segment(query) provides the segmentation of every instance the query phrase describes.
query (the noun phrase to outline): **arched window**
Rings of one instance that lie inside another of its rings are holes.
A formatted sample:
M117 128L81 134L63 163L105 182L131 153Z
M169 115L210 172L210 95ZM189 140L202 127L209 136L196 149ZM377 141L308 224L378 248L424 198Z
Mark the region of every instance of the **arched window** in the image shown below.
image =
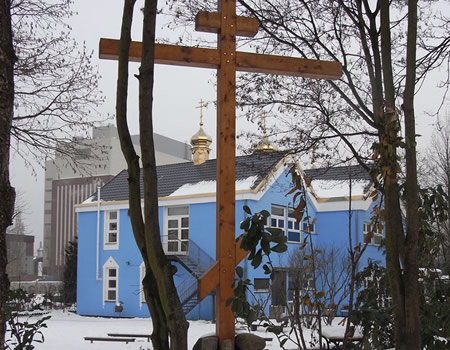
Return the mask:
M103 302L115 302L115 304L118 300L119 272L119 266L111 256L103 266Z

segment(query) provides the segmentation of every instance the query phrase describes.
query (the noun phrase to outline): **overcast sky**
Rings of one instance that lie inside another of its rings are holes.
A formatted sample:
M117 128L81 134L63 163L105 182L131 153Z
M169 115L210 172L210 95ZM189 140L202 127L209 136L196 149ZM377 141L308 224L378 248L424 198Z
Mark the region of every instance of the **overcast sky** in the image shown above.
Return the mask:
M216 90L211 82L214 78L214 71L205 69L167 66L157 66L155 76L154 103L154 130L158 133L185 142L189 142L191 136L199 129L199 110L195 108L201 99L208 102L216 101ZM89 49L94 50L93 64L97 66L102 77L100 81L100 87L106 98L106 102L98 111L104 115L114 115L116 81L117 73L117 62L98 59L98 45L100 37L119 39L123 1L101 0L88 1L84 0L75 0L75 10L79 13L70 22L73 28L73 36L78 39L81 46L84 41ZM44 189L44 171L40 165L36 164L34 168L37 174L33 178L31 169L25 168L22 161L12 155L11 172L12 183L29 204L29 215L26 220L30 234L36 235L36 248L42 239L43 223ZM138 133L137 122L137 109L138 97L136 79L132 76L138 72L139 64L133 62L130 66L129 117L132 133ZM417 106L419 117L426 110L439 103L438 94L434 93L436 88L431 81L417 98ZM204 129L215 140L215 121L216 115L214 107L211 103L208 109L204 109ZM133 40L141 40L141 14L136 11L133 29ZM430 126L434 120L430 118L421 117L418 132L428 136L431 130ZM238 129L252 127L241 120L238 124ZM140 8L142 1L138 0L136 10ZM215 151L215 141L211 146Z
M207 102L215 101L216 90L211 82L214 78L214 71L206 69L166 66L157 66L155 74L154 105L154 131L161 134L183 142L189 142L192 135L198 131L199 125L199 111L196 107L201 99ZM70 22L73 28L72 35L78 40L81 46L84 41L89 49L94 50L93 64L97 66L102 77L100 81L100 88L106 98L106 102L98 111L104 115L113 115L115 107L115 93L117 74L117 61L99 60L98 55L98 45L100 37L119 39L123 1L99 0L92 1L76 0L74 9L79 13ZM11 172L12 183L19 192L23 193L24 200L29 203L28 214L25 218L30 234L36 234L36 247L41 239L43 230L44 180L44 171L41 165L36 164L34 168L37 175L33 177L31 169L25 167L22 161L12 155ZM133 75L138 73L139 63L130 63L129 117L131 133L138 133L137 114L138 95L137 90L137 80ZM215 140L216 115L214 106L210 103L203 111L204 130ZM133 40L141 41L141 23L142 17L139 10L142 1L138 1L136 5L135 20L133 24ZM215 141L212 146L215 150Z

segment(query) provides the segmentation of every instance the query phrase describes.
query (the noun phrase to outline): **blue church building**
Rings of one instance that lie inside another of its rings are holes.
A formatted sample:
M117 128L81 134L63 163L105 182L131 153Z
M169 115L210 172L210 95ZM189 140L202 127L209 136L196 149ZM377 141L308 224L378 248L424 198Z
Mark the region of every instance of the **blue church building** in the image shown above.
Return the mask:
M350 232L353 247L368 240L368 246L358 268L362 269L369 259L384 261L379 245L383 237L382 231L369 236L374 201L369 195L373 190L370 179L364 170L357 166L302 170L293 157L282 152L267 149L236 158L236 237L242 233L238 225L247 217L242 206L247 205L254 213L265 209L271 213L268 226L280 228L287 237L289 251L281 254L275 253L272 258L276 272L274 280L270 280L261 269L254 270L246 259L241 264L247 277L253 284L253 294L262 299L266 299L265 307L292 302L289 271L289 256L298 251L306 234L310 235L317 246L322 245L347 248ZM78 220L78 255L77 312L82 315L133 317L148 317L149 313L143 296L141 281L145 272L141 256L135 243L129 216L127 172L124 170L106 184L91 198L77 206ZM206 151L199 155L194 153L194 161L161 166L157 167L158 183L159 215L161 239L165 252L177 268L175 280L184 309L188 319L214 319L214 294L201 301L197 300L197 280L215 261L216 217L215 193L216 185L216 160L200 159L210 151L207 146ZM288 172L293 164L311 181L306 193L309 223L305 221L298 224L292 214L292 196L286 193L293 187ZM208 146L210 141L206 136L200 133L196 140L208 141L202 145Z

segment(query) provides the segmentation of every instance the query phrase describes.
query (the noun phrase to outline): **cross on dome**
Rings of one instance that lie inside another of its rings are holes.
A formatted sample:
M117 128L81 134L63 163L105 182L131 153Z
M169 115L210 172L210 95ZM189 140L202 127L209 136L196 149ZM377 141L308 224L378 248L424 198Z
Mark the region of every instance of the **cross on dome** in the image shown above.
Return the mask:
M197 107L194 108L200 109L200 127L204 126L203 125L203 108L207 108L208 103L203 101L204 100L200 99L199 104Z

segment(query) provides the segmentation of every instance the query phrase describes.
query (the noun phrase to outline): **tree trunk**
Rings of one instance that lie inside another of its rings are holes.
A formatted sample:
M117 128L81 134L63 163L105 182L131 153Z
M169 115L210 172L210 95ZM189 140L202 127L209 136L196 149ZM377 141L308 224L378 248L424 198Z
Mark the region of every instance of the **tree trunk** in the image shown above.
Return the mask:
M417 251L419 236L418 195L416 143L414 100L416 76L416 63L417 21L417 0L408 0L408 20L407 55L406 59L407 63L406 82L404 94L404 101L402 107L405 119L406 169L406 211L407 215L406 228L404 273L405 289L405 338L406 340L405 349L421 349L420 314L420 288L418 278L418 274Z
M166 257L161 244L158 215L157 178L153 134L153 121L152 117L154 68L154 49L156 25L157 0L146 0L144 10L142 60L139 77L139 105L140 139L141 144L144 190L144 201L145 233L147 252L150 266L157 282L159 297L165 316L170 335L170 349L187 350L187 331L189 326L184 314L173 279L176 269L170 263Z
M386 264L394 307L393 311L396 349L403 350L421 349L420 323L419 307L420 299L420 292L418 280L417 249L419 227L418 216L418 194L414 120L415 65L416 59L417 17L417 0L408 0L408 31L406 67L407 71L403 109L405 118L406 154L406 235L403 226L403 220L400 205L399 181L396 173L400 173L398 150L401 146L400 141L400 123L398 114L395 107L395 97L392 64L390 21L390 0L381 0L381 48L385 94L385 105L383 119L384 128L380 130L381 158L381 169L384 179L385 203L386 241Z
M147 252L145 236L145 230L141 208L140 171L139 158L134 149L127 123L127 107L126 103L127 99L128 77L128 53L131 40L131 25L135 0L129 0L125 2L123 15L120 46L119 68L116 101L116 116L118 132L122 151L126 160L128 168L129 197L130 217L134 236L138 247L142 255L146 269L145 277L143 281L144 294L147 302L147 306L152 317L153 325L153 329L151 338L154 349L158 350L169 349L169 335L163 310L159 301L157 292L155 279L147 258Z
M131 39L131 25L135 0L125 1L121 35L116 110L117 126L122 150L128 166L129 201L131 223L136 241L143 258L146 269L146 273L143 282L144 292L153 323L152 342L154 349L159 350L178 349L187 350L187 335L188 323L185 318L173 279L173 275L176 271L167 259L162 248L159 229L157 191L156 161L154 154L152 116L155 26L156 20L156 1L146 1L144 9L143 44L143 51L139 79L140 87L139 110L141 150L143 157L144 199L144 219L142 215L139 160L132 143L127 123L127 109L126 105L128 81L128 52Z
M14 64L16 59L13 47L12 38L10 10L10 0L0 0L0 196L1 200L0 205L0 322L0 349L4 349L6 328L6 322L8 318L7 303L9 288L9 279L6 271L7 265L6 228L12 224L12 219L14 211L15 193L14 188L10 186L9 175L10 132L13 114L14 96L14 80L13 76L14 68Z

